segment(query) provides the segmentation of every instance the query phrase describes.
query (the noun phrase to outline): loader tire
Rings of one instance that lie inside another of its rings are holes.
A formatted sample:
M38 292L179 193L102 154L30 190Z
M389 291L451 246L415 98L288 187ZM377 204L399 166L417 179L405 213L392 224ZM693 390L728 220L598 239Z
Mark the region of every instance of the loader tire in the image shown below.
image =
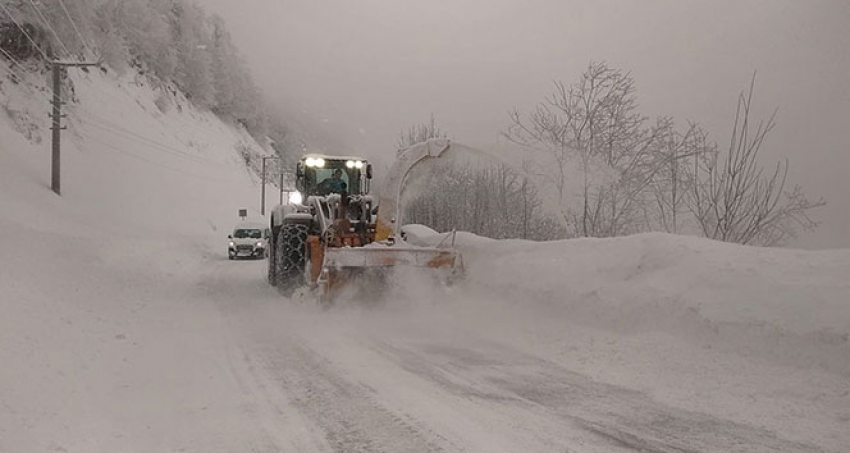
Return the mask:
M267 245L267 280L270 285L276 286L276 273L277 275L276 266L276 240L278 235L273 235L271 243Z
M282 226L277 236L275 255L275 278L278 289L285 295L289 295L298 287L304 285L304 276L306 248L306 242L308 234L308 226L300 224L290 224Z

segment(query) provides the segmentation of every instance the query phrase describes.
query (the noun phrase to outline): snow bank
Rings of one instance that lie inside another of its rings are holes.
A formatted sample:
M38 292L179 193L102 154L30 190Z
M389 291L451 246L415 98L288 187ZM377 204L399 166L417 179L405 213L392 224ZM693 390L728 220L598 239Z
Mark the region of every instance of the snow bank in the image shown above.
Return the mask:
M468 272L468 285L484 293L512 300L518 305L560 307L576 322L626 333L662 331L706 347L719 347L742 353L760 354L787 363L819 366L850 375L850 250L810 251L746 247L691 237L662 234L645 234L613 239L578 239L546 243L519 241L492 241L470 235L459 235L458 240Z

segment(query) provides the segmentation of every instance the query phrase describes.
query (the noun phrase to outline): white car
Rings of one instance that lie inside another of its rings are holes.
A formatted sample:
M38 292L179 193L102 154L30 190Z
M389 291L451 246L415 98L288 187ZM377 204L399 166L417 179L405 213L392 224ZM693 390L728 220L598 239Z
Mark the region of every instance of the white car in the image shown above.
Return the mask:
M267 242L269 235L269 230L265 225L257 223L251 223L245 222L236 226L233 231L228 237L229 241L228 246L228 258L232 260L239 257L258 258L265 258L267 251Z

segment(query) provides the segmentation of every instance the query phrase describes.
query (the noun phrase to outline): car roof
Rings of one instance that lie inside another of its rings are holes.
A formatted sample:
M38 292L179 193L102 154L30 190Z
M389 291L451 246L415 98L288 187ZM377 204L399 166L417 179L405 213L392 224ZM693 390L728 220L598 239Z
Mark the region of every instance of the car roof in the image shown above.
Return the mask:
M262 230L268 227L267 226L267 225L261 223L255 222L239 222L234 228L234 230L241 229L258 229Z

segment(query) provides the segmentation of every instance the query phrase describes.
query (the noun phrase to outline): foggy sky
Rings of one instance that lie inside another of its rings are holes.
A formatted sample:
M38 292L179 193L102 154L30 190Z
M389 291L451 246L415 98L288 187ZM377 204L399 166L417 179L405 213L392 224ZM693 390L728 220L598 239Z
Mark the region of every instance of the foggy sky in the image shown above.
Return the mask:
M224 18L259 85L274 104L307 121L317 133L313 145L338 154L361 154L374 159L393 155L400 132L435 115L437 125L457 141L477 144L493 142L507 126L509 109L529 110L553 90L553 81L575 82L592 60L632 73L642 113L651 117L670 115L683 127L688 120L701 123L722 147L729 141L738 94L745 89L756 70L755 119L766 119L777 108L776 126L761 151L766 165L789 157L791 182L801 184L810 198L826 197L828 204L814 215L824 223L816 234L804 236L796 245L809 248L850 247L850 178L844 175L850 168L850 34L850 2L781 0L629 1L505 0L195 0Z

